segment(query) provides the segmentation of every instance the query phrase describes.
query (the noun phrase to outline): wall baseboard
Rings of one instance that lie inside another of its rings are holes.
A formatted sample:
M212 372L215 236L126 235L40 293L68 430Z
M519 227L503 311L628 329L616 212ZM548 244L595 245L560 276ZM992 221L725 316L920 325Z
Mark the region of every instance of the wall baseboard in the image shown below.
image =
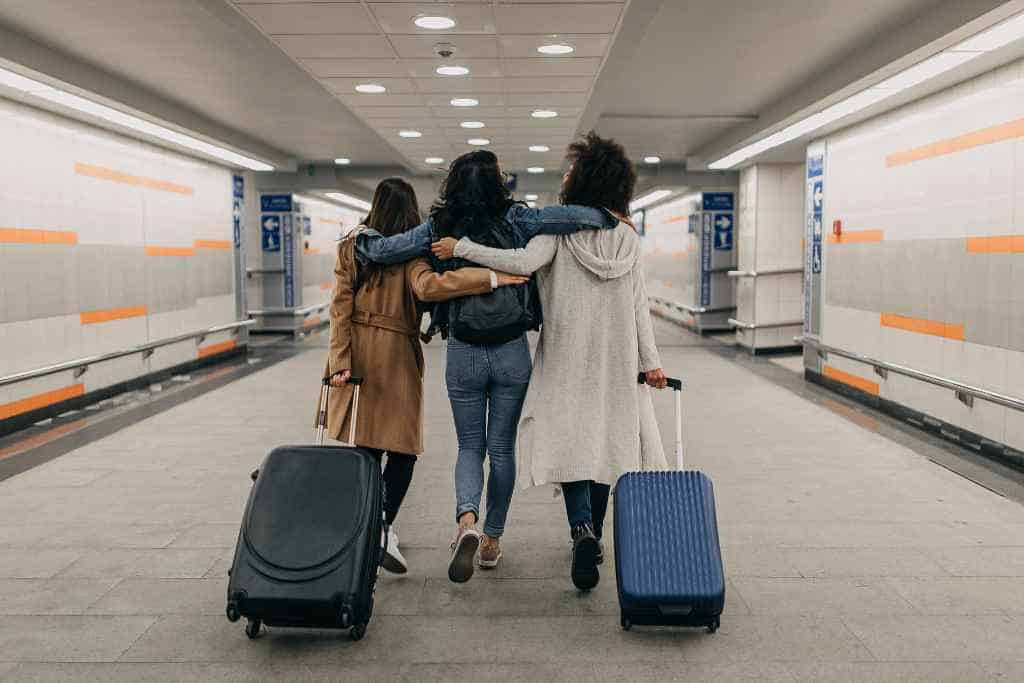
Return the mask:
M162 382L176 375L217 364L248 353L248 345L241 344L232 349L143 375L66 400L8 418L0 421L0 436L5 436L26 428L42 420L54 417L70 410L79 410L87 406L123 393L144 388L154 383Z

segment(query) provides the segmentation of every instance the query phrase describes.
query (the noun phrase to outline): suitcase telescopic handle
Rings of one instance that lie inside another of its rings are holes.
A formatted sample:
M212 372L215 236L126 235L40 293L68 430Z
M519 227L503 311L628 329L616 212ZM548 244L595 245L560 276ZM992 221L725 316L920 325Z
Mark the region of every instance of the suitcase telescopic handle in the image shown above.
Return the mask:
M327 423L327 416L329 392L331 387L330 376L323 378L317 422L314 439L315 445L322 445L324 441ZM358 412L360 389L364 379L359 376L351 376L347 382L354 386L353 405L350 421L349 440L345 445L355 447L355 429Z
M683 453L682 426L682 406L681 401L682 385L682 380L675 378L667 378L667 388L673 390L675 406L675 444L676 466L681 472L684 468ZM638 375L638 384L646 384L646 374L641 371Z

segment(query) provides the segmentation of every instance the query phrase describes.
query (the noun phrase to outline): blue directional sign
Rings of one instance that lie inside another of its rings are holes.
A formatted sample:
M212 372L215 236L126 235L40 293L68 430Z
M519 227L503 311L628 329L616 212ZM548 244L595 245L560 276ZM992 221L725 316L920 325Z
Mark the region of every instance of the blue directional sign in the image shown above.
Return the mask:
M233 178L233 197L241 200L244 196L244 179L242 176L234 175Z
M284 215L283 220L284 227L283 238L284 296L284 303L285 307L291 307L295 305L295 273L294 240L290 215Z
M714 227L714 250L725 251L733 250L733 215L726 213L716 214L713 221Z
M807 176L809 180L823 175L823 156L815 156L813 157L809 157L807 163Z
M293 207L291 194L266 194L261 196L261 211L266 212L291 212Z
M821 251L821 242L814 242L812 246L812 273L820 273L822 264Z
M702 195L702 207L704 211L734 211L734 194L731 192L704 192Z
M823 182L819 180L813 183L812 188L812 194L811 198L812 202L812 209L815 214L819 214L822 212L823 202Z
M266 252L278 252L281 248L281 217L274 215L265 215L261 217L261 238L262 250Z
M711 260L713 228L712 220L713 216L709 213L703 213L702 237L701 264L700 306L704 307L710 305L711 297Z
M820 214L815 214L812 219L812 232L813 242L820 243L822 236L822 218Z

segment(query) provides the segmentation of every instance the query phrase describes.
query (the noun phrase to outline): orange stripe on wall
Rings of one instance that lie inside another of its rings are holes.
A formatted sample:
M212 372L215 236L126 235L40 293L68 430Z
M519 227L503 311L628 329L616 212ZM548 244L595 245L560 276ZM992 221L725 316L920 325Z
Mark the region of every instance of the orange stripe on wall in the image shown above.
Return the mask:
M235 340L228 340L228 341L207 345L199 348L198 353L198 358L203 358L225 352L235 348L237 344Z
M828 243L833 244L880 242L884 240L884 231L880 230L863 230L859 231L845 231L840 235L828 234Z
M312 247L314 248L306 248L304 249L304 253L308 255L313 255L321 253L319 248Z
M187 195L193 195L193 188L188 186L180 185L171 182L131 175L114 169L80 163L75 163L74 170L76 174L155 190Z
M80 312L80 324L94 324L135 317L145 316L147 313L147 306L139 306L118 308L85 312Z
M36 395L6 404L0 404L0 419L6 419L21 414L42 408L62 401L84 395L84 384L79 383L74 385Z
M967 253L1024 253L1024 235L1012 235L1008 236L974 237L966 239L966 249Z
M323 290L329 290L333 289L335 283L331 282L325 282L320 284L320 289Z
M44 244L77 244L78 238L77 232L34 229L0 228L0 243L21 243Z
M861 377L826 365L823 369L824 375L834 380L876 396L880 394L880 385L876 382Z
M670 217L663 222L667 224L680 222L688 220L689 214L684 215L679 215Z
M927 335L943 337L956 340L964 340L965 336L964 325L909 317L900 315L883 313L880 317L880 324L884 326Z
M886 157L886 165L890 167L897 166L967 150L972 148L1000 142L1017 138L1024 137L1024 118L1022 118L955 137L939 141L901 152L891 154Z
M200 249L229 250L232 246L231 242L227 240L195 240L194 244L195 248Z
M151 246L146 246L145 251L146 255L158 257L171 256L187 257L194 256L194 249L187 247L173 247Z

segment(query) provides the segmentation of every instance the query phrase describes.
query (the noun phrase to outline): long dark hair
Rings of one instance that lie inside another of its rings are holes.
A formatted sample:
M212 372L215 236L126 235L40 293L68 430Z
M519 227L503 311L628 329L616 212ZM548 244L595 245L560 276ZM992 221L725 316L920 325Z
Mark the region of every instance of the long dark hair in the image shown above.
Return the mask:
M570 144L566 155L573 167L561 190L560 199L561 204L575 204L608 209L622 216L628 215L637 179L635 170L622 145L609 138L602 138L592 131Z
M503 217L513 202L512 193L507 187L494 153L486 150L477 150L458 157L451 165L447 176L441 186L438 198L431 207L430 214L433 221L436 236L473 237L489 229L493 219Z
M420 222L417 198L413 188L404 178L390 177L380 181L375 190L370 211L364 222L367 227L387 236L397 235L417 226ZM359 291L364 285L369 290L380 281L384 266L372 263L363 264L357 262L357 272L355 286L355 291Z

